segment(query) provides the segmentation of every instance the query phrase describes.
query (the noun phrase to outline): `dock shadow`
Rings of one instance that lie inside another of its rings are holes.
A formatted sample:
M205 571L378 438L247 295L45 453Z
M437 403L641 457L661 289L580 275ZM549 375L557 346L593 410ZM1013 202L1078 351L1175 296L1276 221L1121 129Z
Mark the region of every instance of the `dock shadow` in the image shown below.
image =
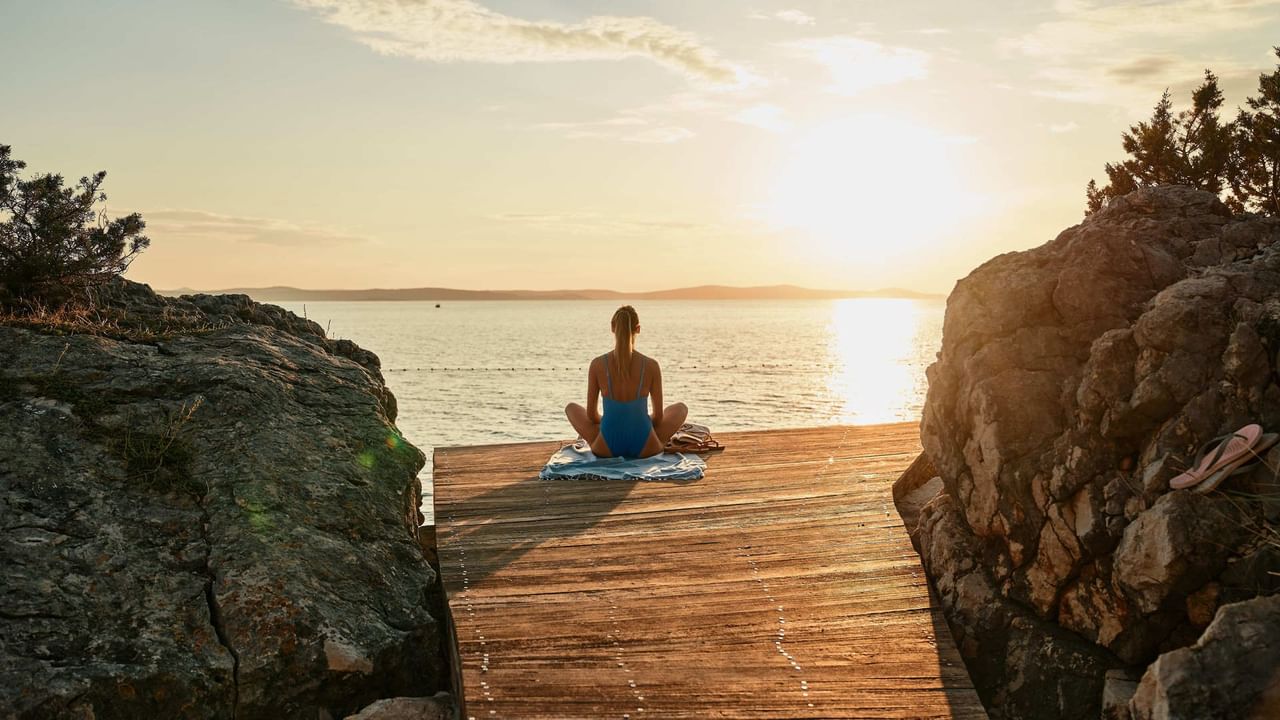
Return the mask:
M962 719L987 720L988 714L980 697L968 666L958 648L954 633L946 619L931 579L928 584L931 622L944 694L950 711L949 717Z
M897 512L917 558L919 571L924 578L928 596L930 617L940 676L951 718L988 718L972 676L972 672L959 649L956 636L946 618L942 603L932 578L924 567L918 532L913 530L918 524L923 507L945 490L943 484L926 455L920 454L892 486L892 498Z
M638 484L681 486L693 485L701 480L609 480L581 478L544 480L534 475L468 499L466 504L494 508L483 521L452 529L445 541L450 544L461 544L468 548L470 556L465 565L467 579L473 588L546 541L568 539L582 535L613 513ZM544 512L531 511L528 498L537 497L536 486L544 486Z

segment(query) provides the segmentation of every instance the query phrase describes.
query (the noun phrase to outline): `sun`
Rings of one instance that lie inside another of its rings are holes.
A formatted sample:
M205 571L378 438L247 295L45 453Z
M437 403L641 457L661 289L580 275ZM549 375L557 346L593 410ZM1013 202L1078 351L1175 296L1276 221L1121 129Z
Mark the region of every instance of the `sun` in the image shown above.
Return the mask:
M923 249L941 241L980 208L977 194L967 188L958 169L957 151L969 141L945 135L923 125L898 117L868 114L825 123L803 133L788 149L785 164L774 177L763 205L763 218L773 229L789 231L803 238L816 261L848 262Z

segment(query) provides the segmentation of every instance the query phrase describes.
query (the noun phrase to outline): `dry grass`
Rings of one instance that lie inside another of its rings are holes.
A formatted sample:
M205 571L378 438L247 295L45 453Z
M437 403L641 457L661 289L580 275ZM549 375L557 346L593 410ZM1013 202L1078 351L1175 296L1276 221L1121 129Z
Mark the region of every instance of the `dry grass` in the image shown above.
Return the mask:
M157 315L134 315L115 307L101 306L91 301L78 301L53 307L37 303L13 308L0 308L0 326L18 327L48 334L69 335L91 335L144 343L170 339L180 335L203 334L229 327L229 322L193 321L188 317L165 311Z
M1280 466L1274 465L1259 457L1259 461L1270 477L1260 482L1255 479L1252 490L1230 490L1223 493L1234 505L1243 527L1259 544L1280 548L1280 520L1272 519L1277 514L1275 509L1280 508Z
M164 421L152 432L138 430L134 421L129 422L118 440L118 449L124 461L128 477L151 488L190 490L190 478L186 466L190 459L190 451L185 441L185 434L194 415L203 403L203 397L197 397L193 402L185 403L177 410L166 413Z

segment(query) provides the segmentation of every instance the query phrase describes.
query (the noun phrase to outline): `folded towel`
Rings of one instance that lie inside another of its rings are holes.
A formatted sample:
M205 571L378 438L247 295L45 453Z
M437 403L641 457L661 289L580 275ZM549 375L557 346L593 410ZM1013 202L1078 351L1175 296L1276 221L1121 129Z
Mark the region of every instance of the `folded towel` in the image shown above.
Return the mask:
M721 448L720 443L713 438L708 426L691 423L684 423L673 435L663 450L670 452L704 452Z
M542 479L588 478L606 480L684 481L702 479L707 464L698 456L675 453L666 453L646 458L597 458L584 441L580 440L575 444L566 446L555 452L538 476Z

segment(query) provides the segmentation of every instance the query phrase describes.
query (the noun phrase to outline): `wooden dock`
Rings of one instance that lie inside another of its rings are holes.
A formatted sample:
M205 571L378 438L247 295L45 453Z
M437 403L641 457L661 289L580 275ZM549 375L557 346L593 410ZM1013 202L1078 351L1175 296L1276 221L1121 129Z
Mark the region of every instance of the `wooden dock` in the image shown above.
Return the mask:
M464 718L871 718L986 717L938 608L931 605L926 578L892 502L891 484L921 450L916 423L726 434L718 437L727 449L707 455L707 477L694 482L540 481L536 475L558 442L436 449L434 457L435 507L440 564L454 624L463 683Z

